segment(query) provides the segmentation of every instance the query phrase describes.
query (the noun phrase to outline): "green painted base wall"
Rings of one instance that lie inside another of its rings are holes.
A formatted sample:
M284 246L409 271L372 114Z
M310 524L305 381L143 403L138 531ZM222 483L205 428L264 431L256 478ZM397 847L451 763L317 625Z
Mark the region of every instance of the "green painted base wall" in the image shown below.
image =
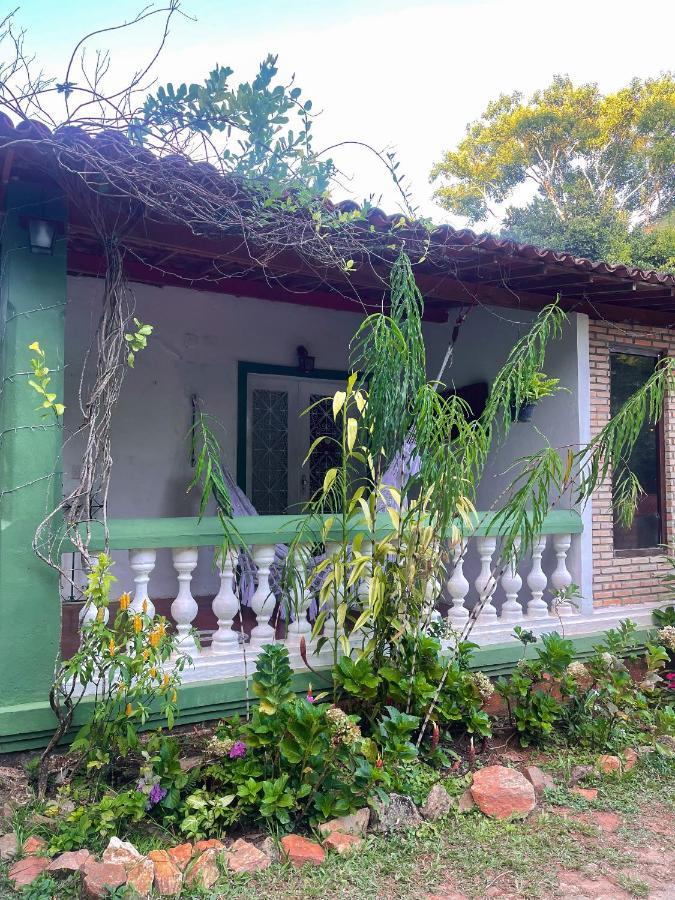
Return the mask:
M246 685L240 677L217 682L202 682L183 685L179 692L180 713L177 723L184 724L209 721L246 712ZM0 707L0 754L44 747L52 734L56 721L45 698L43 701ZM493 677L510 673L522 655L522 646L516 641L476 650L472 667ZM325 684L313 673L295 673L293 686L297 693L305 693L310 682L315 692L326 690L330 670L319 670L319 675L326 678ZM599 634L573 638L576 656L582 659L592 653L593 647L603 636ZM92 700L87 699L78 708L73 731L86 721L91 709ZM638 648L642 648L650 629L642 629L635 633ZM531 644L527 649L527 656L535 656ZM149 727L159 724L159 719L149 722Z

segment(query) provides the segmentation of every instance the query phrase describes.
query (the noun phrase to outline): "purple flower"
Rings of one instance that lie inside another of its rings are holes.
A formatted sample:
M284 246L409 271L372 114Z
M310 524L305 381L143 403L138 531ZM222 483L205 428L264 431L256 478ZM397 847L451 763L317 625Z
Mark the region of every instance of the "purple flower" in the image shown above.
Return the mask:
M162 788L159 784L154 784L151 789L148 796L148 809L162 801L167 794L167 790Z
M314 697L311 692L308 692L306 698L307 702L311 704L315 702L315 698Z
M229 759L235 759L242 758L246 755L247 749L246 744L242 741L238 740L234 742L234 743L229 752Z

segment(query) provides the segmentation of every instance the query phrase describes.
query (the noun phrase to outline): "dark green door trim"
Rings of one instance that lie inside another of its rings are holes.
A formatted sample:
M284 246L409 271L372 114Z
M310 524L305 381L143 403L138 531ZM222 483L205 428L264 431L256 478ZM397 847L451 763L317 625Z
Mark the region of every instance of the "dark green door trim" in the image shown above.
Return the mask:
M246 437L247 407L247 392L248 374L255 374L283 375L298 378L306 378L315 380L338 381L346 381L349 373L341 370L325 369L316 369L306 375L297 367L285 366L245 361L238 361L237 417L237 458L236 462L237 482L242 491L246 491L247 468Z

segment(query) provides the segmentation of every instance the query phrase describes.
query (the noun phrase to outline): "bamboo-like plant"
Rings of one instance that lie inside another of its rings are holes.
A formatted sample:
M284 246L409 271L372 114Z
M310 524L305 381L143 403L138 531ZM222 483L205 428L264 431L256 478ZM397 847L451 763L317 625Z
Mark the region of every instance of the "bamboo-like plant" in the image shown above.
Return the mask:
M493 382L483 414L472 422L467 404L456 395L442 396L437 383L427 380L425 351L421 326L423 303L408 257L402 252L392 267L390 312L368 316L353 340L352 370L345 389L332 397L332 410L340 436L317 438L308 456L326 439L340 444L340 464L327 472L322 487L310 501L289 554L289 564L309 535L319 535L326 551L311 574L321 582L314 638L319 646L330 640L336 662L340 653L371 660L374 668L396 661L403 637L417 640L429 624L441 586L452 570L447 549L469 538L479 523L475 508L476 492L491 448L506 437L513 423L513 412L526 402L533 375L543 370L547 346L561 335L567 318L556 302L544 308L513 348ZM502 537L492 573L495 582L515 556L528 553L551 508L569 496L582 505L609 476L630 487L618 493L622 516L629 517L640 488L626 463L645 419L655 423L662 413L665 392L673 387L673 361L663 360L649 380L587 446L559 450L548 445L514 464L515 475L498 511L489 514L489 522ZM481 609L478 603L457 640L458 649L468 639ZM400 484L386 484L383 474L394 460L399 460ZM419 738L423 735L443 687L443 678L430 704Z

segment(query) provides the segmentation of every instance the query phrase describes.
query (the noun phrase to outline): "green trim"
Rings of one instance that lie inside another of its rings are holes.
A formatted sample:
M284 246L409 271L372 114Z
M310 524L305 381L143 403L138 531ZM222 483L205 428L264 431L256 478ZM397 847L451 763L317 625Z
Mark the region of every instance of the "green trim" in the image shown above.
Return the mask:
M215 517L180 517L174 518L140 519L113 519L108 521L109 546L111 550L172 548L181 547L220 546L224 535L219 519ZM320 523L335 517L327 516L310 518L299 515L269 515L265 516L233 516L232 523L247 546L290 543L301 522L306 522L308 539L322 540ZM575 510L557 510L547 514L541 534L575 534L583 532L581 516ZM498 535L499 531L490 527L493 513L476 513L476 526L468 534L475 536ZM105 536L102 523L94 522L81 526L83 535L88 528L91 534L90 549L101 550L105 548ZM376 535L384 535L393 527L386 513L378 517ZM339 524L336 520L329 536L335 540L342 539ZM355 522L352 528L354 534L366 530L365 524ZM460 532L467 534L461 523L455 523Z
M179 689L180 713L177 720L178 724L202 722L242 713L246 711L246 687L243 679L237 677L216 681L206 681L184 684ZM40 748L46 745L54 730L56 720L46 700L0 708L0 753ZM493 645L477 650L473 656L472 667L493 677L509 674L524 653L520 642L512 642ZM315 689L320 688L322 675L328 676L329 668L312 672L298 672L294 674L293 688L299 694L304 693L311 682ZM604 631L590 635L572 637L576 657L583 659L592 653L594 645L601 641ZM93 703L93 698L85 698L77 709L73 728L66 741L72 739L75 730L86 721ZM643 628L636 630L636 651L642 651L651 629ZM149 719L147 728L155 727L162 722L159 716ZM526 656L534 656L534 649L531 645L526 648Z
M285 375L290 377L323 380L340 380L347 381L348 373L340 370L324 369L316 369L310 374L305 375L296 367L292 367L246 361L238 361L237 409L237 458L236 463L237 483L242 490L246 492L247 464L246 441L247 403L247 390L248 374L255 374Z

